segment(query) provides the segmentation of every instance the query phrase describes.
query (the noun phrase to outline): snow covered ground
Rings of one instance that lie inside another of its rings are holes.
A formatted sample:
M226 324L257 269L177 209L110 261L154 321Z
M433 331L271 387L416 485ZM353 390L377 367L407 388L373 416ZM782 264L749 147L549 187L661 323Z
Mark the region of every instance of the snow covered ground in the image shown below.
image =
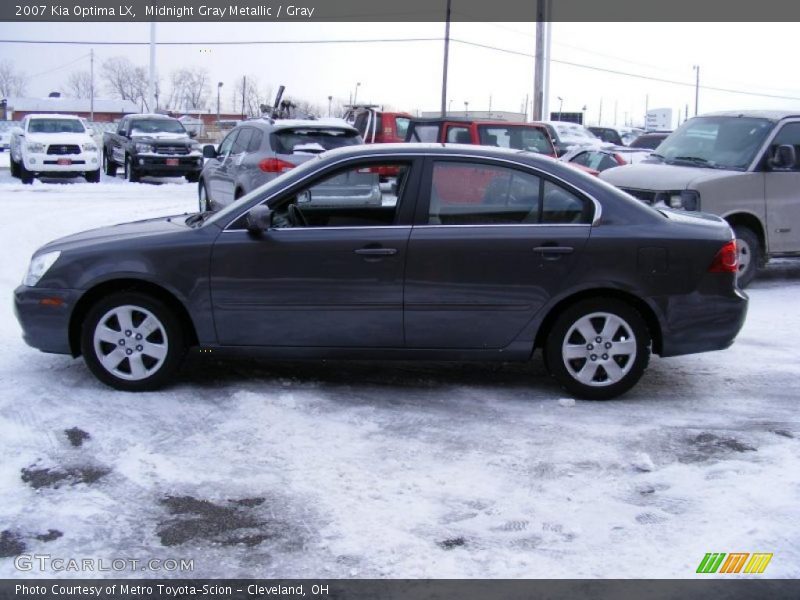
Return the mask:
M194 559L194 573L160 572L156 576L243 577L512 577L691 577L705 552L774 552L765 577L800 577L800 385L797 341L800 337L800 262L780 262L752 286L750 316L736 344L728 351L653 361L641 383L623 400L601 403L568 401L545 373L539 356L529 365L231 361L199 356L189 359L179 383L166 391L137 395L115 392L98 383L79 360L39 353L23 344L10 302L34 248L51 239L83 228L194 209L196 188L177 179L161 185L131 184L105 177L100 184L50 183L21 186L0 169L0 237L3 241L0 297L0 479L0 555L41 554L64 558L123 559ZM11 557L0 558L0 577L42 576L41 572L18 573ZM58 576L93 576L65 571Z

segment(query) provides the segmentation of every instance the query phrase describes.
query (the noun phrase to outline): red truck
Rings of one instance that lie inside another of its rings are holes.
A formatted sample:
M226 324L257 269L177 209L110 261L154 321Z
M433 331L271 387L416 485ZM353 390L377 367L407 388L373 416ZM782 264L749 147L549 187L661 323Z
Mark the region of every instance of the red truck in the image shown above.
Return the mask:
M347 107L344 117L346 121L358 130L364 142L368 144L377 143L395 143L404 141L412 117L409 113L384 111L377 105L355 105Z

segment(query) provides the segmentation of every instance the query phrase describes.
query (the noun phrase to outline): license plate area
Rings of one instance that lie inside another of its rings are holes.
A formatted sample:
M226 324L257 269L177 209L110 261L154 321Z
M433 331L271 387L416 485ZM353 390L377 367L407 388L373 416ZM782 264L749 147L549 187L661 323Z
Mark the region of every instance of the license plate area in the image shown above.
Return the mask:
M67 165L72 165L72 159L68 158L60 158L58 159L57 160L57 164L60 165L69 166Z
M175 158L167 158L166 161L166 165L169 166L178 166L179 164L179 159Z

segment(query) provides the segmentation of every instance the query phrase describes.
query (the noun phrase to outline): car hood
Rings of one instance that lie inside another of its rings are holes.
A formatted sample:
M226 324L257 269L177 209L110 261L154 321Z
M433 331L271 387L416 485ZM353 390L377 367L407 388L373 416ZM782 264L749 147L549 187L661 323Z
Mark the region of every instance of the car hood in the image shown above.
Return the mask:
M602 179L620 188L660 191L680 190L690 188L694 188L701 183L716 179L726 178L739 173L739 171L733 171L700 167L681 166L658 163L639 163L606 170L600 175Z
M172 141L191 142L191 138L185 134L180 134L164 132L156 132L158 133L139 134L135 133L130 137L135 141L139 142L162 141Z
M41 143L45 145L49 145L53 144L58 145L94 143L93 139L90 135L83 133L29 133L24 137L27 142Z
M38 253L57 250L66 251L73 249L83 249L88 247L116 241L150 237L173 233L189 227L184 223L188 215L183 214L156 218L98 228L77 233L52 241L42 247Z

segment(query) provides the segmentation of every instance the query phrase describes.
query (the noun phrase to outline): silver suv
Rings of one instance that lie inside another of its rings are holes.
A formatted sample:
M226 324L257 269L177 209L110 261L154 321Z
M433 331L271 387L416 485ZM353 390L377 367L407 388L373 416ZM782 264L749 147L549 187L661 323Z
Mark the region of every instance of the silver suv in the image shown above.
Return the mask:
M242 122L229 133L218 146L206 145L203 151L206 162L199 179L198 194L200 211L218 210L287 171L328 150L363 143L356 129L339 119L322 119L316 120L259 118ZM315 197L306 200L315 204L345 201L362 205L381 205L382 197L378 173L346 173L334 188L316 190Z
M800 112L774 111L730 111L710 114L690 119L663 141L648 160L638 164L620 167L603 172L600 177L650 205L665 205L671 208L711 213L723 217L734 230L739 250L739 286L744 287L753 279L758 269L771 257L800 256L800 165L797 160L800 149Z

